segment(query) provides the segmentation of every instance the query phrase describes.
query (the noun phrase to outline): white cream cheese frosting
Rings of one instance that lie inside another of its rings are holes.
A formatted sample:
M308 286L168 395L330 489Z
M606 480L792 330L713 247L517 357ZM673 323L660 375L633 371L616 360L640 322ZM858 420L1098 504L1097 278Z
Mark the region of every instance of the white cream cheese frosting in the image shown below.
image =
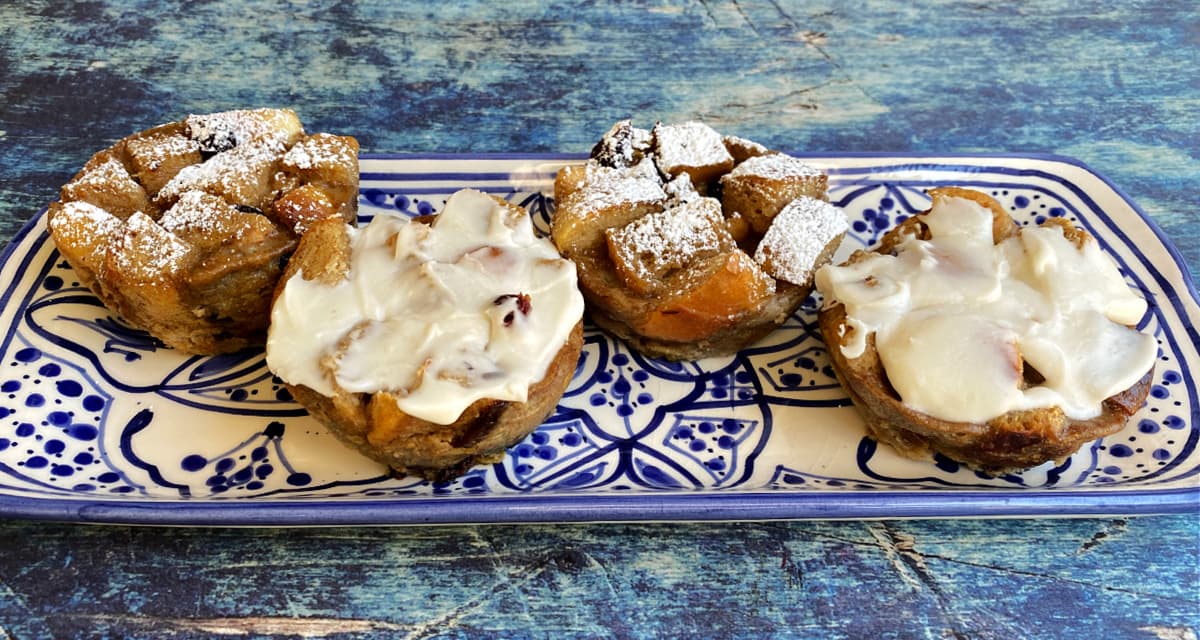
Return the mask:
M1100 414L1102 400L1132 386L1151 368L1158 353L1155 338L1132 329L1145 313L1148 305L1125 282L1112 261L1090 236L1080 249L1055 225L1024 229L998 244L993 244L991 210L965 197L942 197L923 219L931 234L928 241L909 236L900 243L895 255L873 254L853 264L822 267L815 279L828 304L843 303L851 334L840 347L846 358L858 358L865 350L867 335L875 334L875 345L889 380L906 406L947 421L984 422L1013 410L1059 406L1070 419L1087 419ZM1021 360L1045 379L1021 389Z
M280 379L332 396L338 388L354 393L390 392L404 413L439 424L453 423L469 405L482 398L525 402L531 385L540 380L582 316L584 302L578 290L574 263L562 258L549 240L537 237L528 215L503 205L480 191L464 190L453 194L431 225L413 223L403 216L380 214L363 228L346 227L351 239L351 261L347 277L332 287L296 274L285 285L273 307L267 345L267 365Z

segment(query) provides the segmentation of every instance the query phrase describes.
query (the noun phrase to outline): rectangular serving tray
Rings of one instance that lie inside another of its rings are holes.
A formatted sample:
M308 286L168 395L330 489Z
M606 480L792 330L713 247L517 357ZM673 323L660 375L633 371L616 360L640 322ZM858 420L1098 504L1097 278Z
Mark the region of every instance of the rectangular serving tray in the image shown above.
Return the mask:
M384 468L345 449L288 397L257 350L219 357L184 356L113 317L79 282L48 239L44 213L30 222L9 245L2 262L0 413L0 516L82 522L175 525L360 525L456 523L1125 515L1200 511L1200 409L1196 390L1198 295L1180 255L1153 222L1120 190L1075 159L1041 155L799 155L830 173L830 200L845 210L852 226L837 258L872 243L889 227L928 206L927 188L946 184L979 189L996 197L1023 225L1062 216L1099 238L1127 280L1152 303L1139 328L1158 336L1161 352L1149 400L1123 431L1085 447L1069 459L1017 474L989 477L942 458L908 461L866 436L861 421L832 374L811 300L779 330L733 357L678 363L646 359L591 326L576 376L554 415L496 465L476 468L450 484L389 477ZM505 197L529 210L538 228L547 230L555 170L580 156L493 154L489 155L366 155L361 160L360 216L432 213L459 188L476 188Z

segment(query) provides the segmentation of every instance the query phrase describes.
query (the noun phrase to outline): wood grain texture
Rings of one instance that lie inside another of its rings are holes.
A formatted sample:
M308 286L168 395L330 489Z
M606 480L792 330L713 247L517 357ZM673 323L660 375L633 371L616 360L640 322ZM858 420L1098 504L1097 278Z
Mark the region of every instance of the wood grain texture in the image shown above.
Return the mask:
M697 117L781 148L828 151L1042 151L1077 156L1126 190L1179 243L1193 272L1200 263L1191 184L1200 170L1200 109L1194 64L1200 21L1191 2L1105 2L963 3L948 0L915 2L641 2L616 4L466 3L444 6L433 3L105 2L57 3L44 1L0 6L0 155L0 203L5 209L5 237L54 197L57 187L96 150L127 134L183 115L249 105L293 105L312 129L353 132L367 151L585 151L610 121L629 115L643 122Z
M705 1L547 4L530 0L494 3L90 1L69 3L45 1L0 4L0 236L10 238L94 152L128 133L193 113L247 106L292 106L312 129L354 134L367 152L585 151L612 120L630 115L645 123L695 117L777 147L803 151L1050 152L1076 157L1113 181L1167 231L1194 274L1200 267L1196 180L1200 172L1200 13L1193 2L861 2ZM1200 514L1126 519L602 525L307 530L159 529L0 521L0 638L85 637L209 638L214 637L620 637L1007 638L1021 637L1195 639L1200 631Z
M1197 625L1198 547L1175 546L1197 532L1190 517L1052 521L880 521L848 523L766 523L274 530L107 528L44 524L0 526L6 545L0 565L0 619L12 637L100 635L178 638L275 634L308 637L685 637L964 638L1083 637L1098 629L1108 638L1182 638Z

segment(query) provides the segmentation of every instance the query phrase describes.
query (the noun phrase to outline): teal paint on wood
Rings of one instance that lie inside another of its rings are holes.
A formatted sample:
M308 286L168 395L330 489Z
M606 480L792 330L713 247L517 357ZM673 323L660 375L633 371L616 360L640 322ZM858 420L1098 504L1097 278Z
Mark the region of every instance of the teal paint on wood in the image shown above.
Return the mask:
M942 638L1082 637L1099 628L1111 638L1154 638L1171 629L1194 629L1197 622L1198 546L1177 545L1197 536L1193 517L1171 516L1129 519L609 525L273 530L163 529L10 523L1 527L7 546L0 568L13 597L0 599L0 618L15 637L70 636L92 628L113 636L210 637L220 625L250 632L345 637L399 636L432 637L707 637Z
M1 77L4 168L0 168L0 201L30 217L92 152L125 134L187 114L248 105L294 105L313 129L353 132L367 151L585 151L612 120L629 114L644 121L698 117L781 148L832 151L1045 151L1076 156L1116 182L1181 241L1195 238L1187 185L1196 172L1200 131L1195 103L1194 56L1199 19L1188 2L1136 3L1114 8L1105 3L1043 2L1017 6L946 2L910 3L646 3L572 6L526 2L448 6L350 4L324 5L263 3L167 4L152 3L9 6L0 9L5 74ZM1180 241L1193 271L1200 258L1192 242Z
M368 152L585 151L614 118L631 115L645 122L700 117L724 129L797 151L1044 151L1075 156L1112 180L1167 230L1194 274L1200 266L1196 179L1200 172L1199 15L1189 2L1080 3L1057 0L1017 3L908 2L827 2L443 3L25 3L0 6L0 235L8 239L47 202L92 153L125 134L191 113L251 105L294 106L312 129L352 133ZM228 530L94 527L14 521L0 523L0 628L6 637L641 637L1008 638L1020 637L1195 638L1200 628L1200 514L1125 519L452 527L400 529Z

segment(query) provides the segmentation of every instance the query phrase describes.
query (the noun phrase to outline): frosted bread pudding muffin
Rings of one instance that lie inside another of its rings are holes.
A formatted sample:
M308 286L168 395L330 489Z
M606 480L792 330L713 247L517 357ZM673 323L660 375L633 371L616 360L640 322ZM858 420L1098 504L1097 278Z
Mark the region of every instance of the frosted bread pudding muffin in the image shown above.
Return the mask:
M382 214L360 230L335 220L319 221L305 234L276 291L267 346L267 365L288 387L295 399L345 443L400 473L446 480L475 464L495 461L552 413L575 370L582 346L583 300L577 288L575 266L560 256L548 239L536 237L529 215L521 208L478 191L464 190L452 195L439 215L414 219Z
M307 135L295 113L284 109L257 109L197 115L128 136L94 155L74 178L61 188L60 198L48 209L48 227L54 243L81 279L114 313L174 348L194 354L217 354L262 344L268 320L270 297L287 256L294 250L299 234L315 221L330 217L353 222L357 210L358 144L354 138L320 133Z
M556 175L552 238L561 252L579 265L581 287L593 321L645 355L679 360L731 354L762 337L786 320L811 292L813 270L828 262L848 227L842 212L826 201L826 174L799 160L743 139L723 136L699 121L640 130L627 120L616 123L596 146L586 164L566 167Z
M1068 456L1085 443L1120 430L1147 397L1157 352L1156 339L1133 328L1147 311L1147 303L1127 286L1114 264L1089 234L1053 217L1039 227L1019 228L995 200L976 191L947 188L932 190L932 207L889 232L875 252L857 251L845 264L820 269L816 284L826 300L818 318L836 370L873 436L914 458L936 452L990 472L1023 469Z

